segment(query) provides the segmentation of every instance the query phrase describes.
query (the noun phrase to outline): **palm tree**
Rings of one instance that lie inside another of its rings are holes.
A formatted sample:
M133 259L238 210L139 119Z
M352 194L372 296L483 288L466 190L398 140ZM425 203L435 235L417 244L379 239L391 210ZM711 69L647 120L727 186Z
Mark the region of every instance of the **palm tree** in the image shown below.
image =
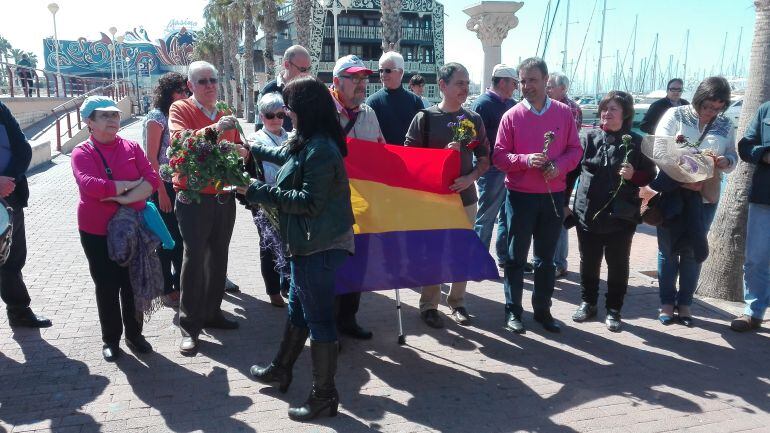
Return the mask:
M13 48L10 51L11 56L14 60L15 63L17 63L21 60L22 56L25 53L21 49Z
M244 26L242 18L244 11L241 3L237 1L232 1L226 8L227 29L229 34L227 39L229 39L228 50L225 52L230 61L235 83L235 91L233 100L231 105L235 110L238 117L243 117L243 89L242 85L240 63L238 60L238 55L239 47Z
M400 14L402 7L402 0L381 0L381 4L382 48L382 52L395 51L400 51L401 23Z
M297 44L309 49L312 29L311 18L313 5L316 0L293 0L293 11L297 36L296 44Z
M29 56L28 57L32 68L37 68L38 62L38 58L36 54L33 52L29 51L25 53Z
M245 118L250 122L254 121L255 110L254 89L254 60L253 56L256 33L256 21L258 17L257 12L259 8L255 0L241 0L243 3L243 9L245 21L244 24L244 51L243 56L245 80L246 105Z
M226 8L229 2L221 0L210 0L204 9L204 16L205 20L218 30L221 37L222 62L219 69L221 72L220 88L222 97L229 105L234 106L231 96L229 78L230 63L229 48L231 35L227 25L227 17Z
M0 56L2 56L3 60L7 65L8 62L8 52L12 47L9 41L0 35ZM2 73L0 73L0 79L3 84L6 82L4 77ZM0 68L1 71L6 71L6 68Z
M751 164L740 162L737 168L730 176L709 235L710 254L703 267L698 286L698 293L703 296L736 301L743 300L742 268L745 258L746 225L747 221L748 195L753 169ZM748 123L755 114L760 104L770 99L770 0L754 0L756 13L753 42L751 50L748 82L738 129L738 137L742 136Z
M263 54L265 66L265 71L267 76L267 80L271 80L275 77L274 43L276 38L278 19L278 5L276 0L262 0L262 15L261 26L264 33L264 38L265 44Z

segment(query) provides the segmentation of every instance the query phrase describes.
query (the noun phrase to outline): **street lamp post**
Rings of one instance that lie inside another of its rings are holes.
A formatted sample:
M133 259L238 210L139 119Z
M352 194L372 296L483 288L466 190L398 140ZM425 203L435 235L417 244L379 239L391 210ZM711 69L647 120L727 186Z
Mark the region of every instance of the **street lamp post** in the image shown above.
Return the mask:
M117 99L117 63L116 59L117 51L115 35L117 31L116 27L112 26L108 30L112 37L110 46L112 75L113 87L115 94L115 99Z
M125 75L123 57L124 46L123 48L124 35L121 35L116 37L117 45L116 58L116 62L120 59L120 79L123 80L125 79Z
M339 57L339 45L338 22L338 15L342 12L343 8L345 10L351 6L352 0L330 0L330 6L325 6L325 0L318 0L320 6L326 10L330 10L333 15L334 39L334 52L335 62Z
M59 43L57 31L56 20L56 13L58 12L59 8L58 4L54 3L50 3L47 7L52 14L53 18L54 31L55 49L55 55L57 74L57 85L56 92L58 97L60 94L60 89L63 90L63 83L60 69L59 48Z

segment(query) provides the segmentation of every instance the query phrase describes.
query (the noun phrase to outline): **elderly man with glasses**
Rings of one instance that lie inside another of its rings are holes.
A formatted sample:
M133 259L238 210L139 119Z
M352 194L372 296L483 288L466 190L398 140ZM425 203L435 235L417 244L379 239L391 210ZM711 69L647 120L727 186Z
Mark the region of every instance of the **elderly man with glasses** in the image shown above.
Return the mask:
M266 84L260 93L260 98L269 93L281 93L286 84L299 77L308 75L311 68L311 62L310 55L306 48L299 45L293 45L284 51L283 64L283 70L277 74L276 78ZM293 126L290 117L286 116L283 120L283 127L287 132L292 130ZM261 118L258 116L255 122L255 129L258 130L262 128L264 124Z
M183 337L179 350L185 356L194 356L198 349L198 336L203 328L238 329L238 322L226 318L220 308L224 295L229 245L235 221L235 201L233 194L218 190L212 186L201 190L201 203L183 203L177 194L175 211L184 245L184 252L180 278L181 291L179 324ZM217 72L212 64L202 61L191 62L188 71L188 86L192 93L191 97L174 102L169 109L169 129L172 139L189 130L197 131L207 128L214 128L219 134L219 140L241 143L236 127L237 118L227 115L216 108L218 94L217 85ZM184 182L175 180L175 189L184 189Z
M376 114L364 101L366 96L366 87L369 81L369 77L373 72L365 66L362 60L354 55L347 55L337 60L333 72L333 85L330 90L334 100L342 128L347 137L376 142L385 143ZM358 339L372 339L372 333L359 326L356 317L360 302L361 293L349 293L337 296L337 324L339 333Z
M381 126L383 135L387 143L400 145L404 143L406 133L416 113L425 107L419 96L403 88L402 83L404 72L404 59L399 53L391 51L383 54L379 60L379 77L384 87L367 98L366 104L373 109Z
M683 105L689 105L689 102L681 97L683 90L683 80L679 78L674 78L669 81L667 85L667 93L665 97L652 103L648 109L640 125L640 129L647 134L654 134L657 126L662 116L669 108L676 107Z

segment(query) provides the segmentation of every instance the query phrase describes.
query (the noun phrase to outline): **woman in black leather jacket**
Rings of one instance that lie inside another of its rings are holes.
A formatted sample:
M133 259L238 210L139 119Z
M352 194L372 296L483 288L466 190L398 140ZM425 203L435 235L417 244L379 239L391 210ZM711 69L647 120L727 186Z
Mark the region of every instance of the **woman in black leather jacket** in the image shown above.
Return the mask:
M584 154L580 167L580 175L575 198L574 212L577 218L577 230L581 260L580 269L582 293L582 302L572 317L575 322L582 322L596 315L601 263L604 256L608 267L605 324L612 331L619 332L621 325L620 312L628 284L631 243L637 224L641 222L640 213L639 187L646 185L651 181L655 173L655 164L641 152L641 137L630 130L634 114L633 99L629 94L619 91L610 91L600 103L601 129L589 132L583 139Z
M255 180L247 189L241 189L249 202L278 208L281 237L289 257L291 281L287 324L278 353L268 367L253 366L249 372L262 383L278 383L282 393L287 390L292 378L292 368L310 333L313 370L313 387L309 398L302 406L289 408L289 418L302 421L310 420L327 410L330 416L336 415L339 400L334 381L338 349L334 306L336 271L354 251L353 218L348 179L343 161L347 148L332 97L324 84L311 76L292 81L283 91L284 101L295 128L295 134L281 147L251 146L251 155L257 159L281 165L274 187Z

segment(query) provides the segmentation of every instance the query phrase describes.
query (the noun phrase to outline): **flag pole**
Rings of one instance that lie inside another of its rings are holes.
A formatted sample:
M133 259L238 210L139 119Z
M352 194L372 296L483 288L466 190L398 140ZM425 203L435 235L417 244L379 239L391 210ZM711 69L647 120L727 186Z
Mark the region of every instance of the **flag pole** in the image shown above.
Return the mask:
M402 318L401 305L399 290L398 288L395 289L396 299L396 306L398 325L398 345L405 345L406 341L405 336L403 330Z

